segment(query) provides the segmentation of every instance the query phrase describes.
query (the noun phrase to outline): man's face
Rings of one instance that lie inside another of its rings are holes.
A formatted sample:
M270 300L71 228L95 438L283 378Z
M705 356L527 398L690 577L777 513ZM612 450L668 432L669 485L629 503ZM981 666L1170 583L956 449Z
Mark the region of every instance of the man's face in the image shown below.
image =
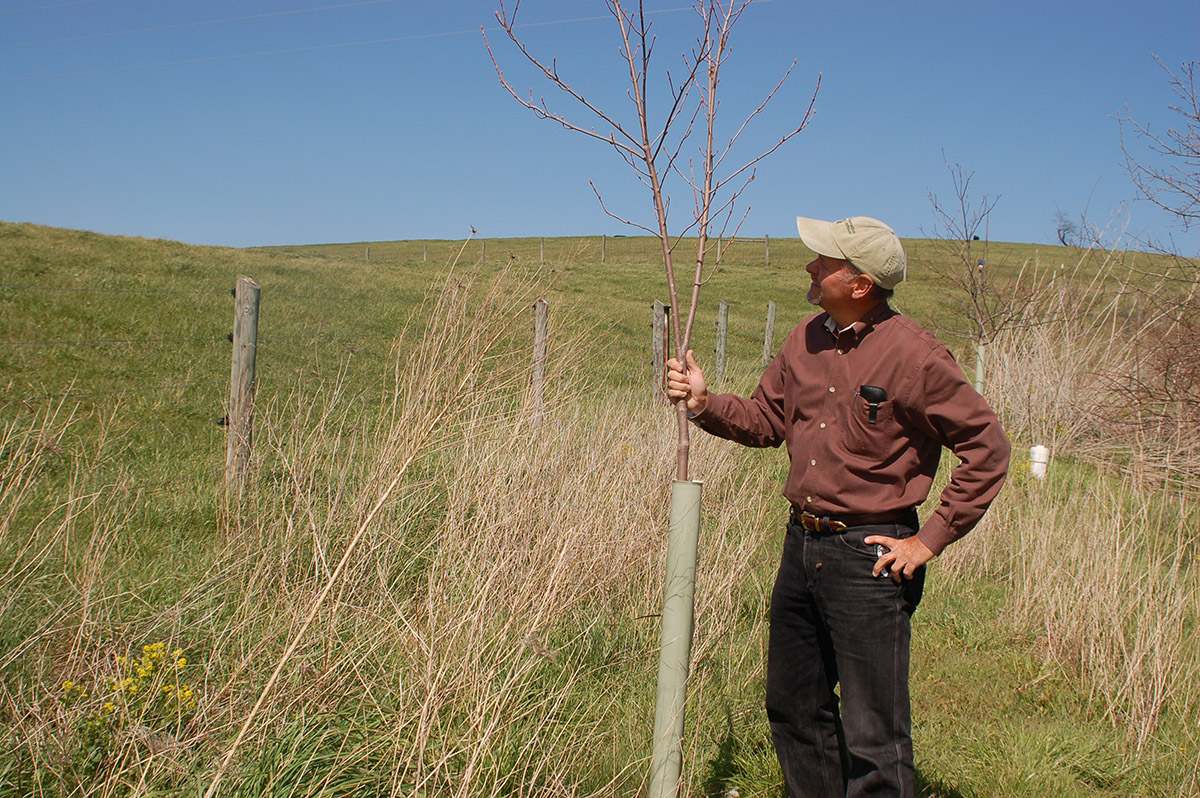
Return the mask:
M857 276L854 272L849 270L850 261L819 255L805 267L812 279L812 283L807 294L808 301L827 310L843 305L850 300Z

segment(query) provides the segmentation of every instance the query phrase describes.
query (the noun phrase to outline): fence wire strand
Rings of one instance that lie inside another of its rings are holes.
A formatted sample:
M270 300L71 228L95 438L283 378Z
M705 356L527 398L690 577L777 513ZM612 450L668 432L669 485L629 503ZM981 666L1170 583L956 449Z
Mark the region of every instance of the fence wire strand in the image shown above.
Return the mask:
M154 294L183 294L206 295L231 295L231 289L218 290L208 289L176 289L154 288L141 289L55 286L7 285L0 285L0 289L58 292L113 293Z
M208 336L201 337L167 338L89 339L42 339L20 340L6 340L0 341L0 345L21 346L57 345L80 346L96 346L130 344L149 344L156 345L163 344L203 342L214 343L228 340L227 338Z
M35 402L73 398L101 396L111 396L132 394L161 393L173 391L181 391L200 386L210 386L225 387L224 383L208 382L193 382L178 384L169 384L151 387L87 391L69 391L58 393L36 394L18 398L14 397L0 398L0 405L23 404L29 404Z

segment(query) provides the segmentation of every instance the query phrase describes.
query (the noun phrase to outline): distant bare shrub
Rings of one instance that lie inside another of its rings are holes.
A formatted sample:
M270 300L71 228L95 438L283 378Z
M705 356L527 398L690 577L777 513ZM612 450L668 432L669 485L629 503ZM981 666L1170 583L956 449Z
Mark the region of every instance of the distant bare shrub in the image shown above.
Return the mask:
M1158 480L1200 469L1200 438L1194 433L1200 420L1200 352L1197 348L1195 319L1180 300L1179 282L1160 258L1112 249L1087 249L1070 271L1031 267L1033 288L1018 323L998 335L990 353L995 366L988 392L1011 437L1024 443L1048 445L1056 455L1072 455L1107 461L1117 458L1146 479Z

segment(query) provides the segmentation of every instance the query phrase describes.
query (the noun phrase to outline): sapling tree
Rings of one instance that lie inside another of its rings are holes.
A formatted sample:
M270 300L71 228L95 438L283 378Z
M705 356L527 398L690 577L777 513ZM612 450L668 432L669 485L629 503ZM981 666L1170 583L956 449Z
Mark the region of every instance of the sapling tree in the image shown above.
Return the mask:
M593 182L592 187L606 215L659 238L672 309L672 329L678 360L685 362L705 274L705 260L715 240L735 239L748 210L736 213L737 199L754 179L756 165L805 128L812 116L816 88L796 123L768 146L735 165L726 161L741 136L774 98L795 65L794 61L761 101L723 140L718 141L717 125L721 71L729 56L732 30L753 0L695 0L693 7L699 30L693 47L683 54L676 70L652 71L652 57L656 41L649 15L641 3L603 0L615 24L620 60L614 64L613 79L625 83L630 104L620 109L604 108L585 97L583 91L559 72L556 59L533 53L517 33L518 0L509 6L501 0L496 16L500 26L525 61L566 98L575 115L560 111L542 98L518 91L505 75L484 33L484 40L502 87L536 116L611 147L649 191L654 221L646 225L609 207ZM678 437L676 477L688 480L689 436L685 400L676 402ZM677 256L691 265L690 304L682 322L675 267ZM672 185L692 193L688 219L676 227L671 215ZM695 253L676 252L681 240L695 236ZM664 99L661 109L654 107L654 97Z
M988 221L999 199L985 195L977 199L971 195L971 184L974 174L960 165L946 162L953 188L953 199L943 202L931 188L928 193L935 219L932 239L941 251L941 257L929 265L930 270L956 289L957 308L967 326L965 330L960 327L945 331L972 341L976 346L976 369L975 388L982 393L984 389L985 354L987 345L1003 330L1019 321L1025 306L1024 298L1018 288L1002 287L992 277L994 269L988 265Z
M677 359L685 364L714 228L717 242L734 239L747 213L735 214L735 202L754 178L755 165L800 132L811 118L816 89L796 124L755 155L735 166L725 162L741 135L776 95L795 62L753 110L719 143L717 128L721 71L730 55L730 34L752 0L695 0L693 6L700 33L673 76L670 70L652 72L651 59L655 44L651 21L640 1L604 0L619 35L619 74L630 101L623 114L595 103L558 71L557 61L534 55L517 34L518 0L509 9L501 0L496 20L523 58L565 97L587 124L552 108L545 100L518 92L506 77L484 35L500 83L519 102L537 116L610 146L649 191L653 209L653 224L642 224L611 209L592 183L602 208L609 216L659 238L667 281ZM689 431L685 399L675 403L678 435L675 482L672 487L657 694L649 786L649 798L673 798L679 794L682 765L683 718L692 639L699 514L700 484L688 479ZM686 320L682 325L675 268L676 248L689 236L695 236L694 258L680 253L693 266L690 299ZM671 227L671 185L680 185L693 196L686 222ZM661 111L653 107L652 98L664 98Z

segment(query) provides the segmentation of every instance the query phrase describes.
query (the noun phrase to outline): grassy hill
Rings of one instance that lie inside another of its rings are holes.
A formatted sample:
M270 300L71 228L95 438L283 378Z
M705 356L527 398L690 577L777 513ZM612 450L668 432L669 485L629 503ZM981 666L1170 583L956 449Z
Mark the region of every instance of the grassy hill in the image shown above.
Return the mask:
M233 251L0 222L0 718L0 794L122 794L139 781L156 793L204 790L244 725L247 735L224 775L222 794L634 795L643 781L649 749L666 490L674 462L669 414L651 398L650 303L666 294L654 242L640 238L383 242ZM1050 483L1032 481L1022 461L986 523L936 564L914 631L914 729L923 795L1187 795L1196 790L1196 585L1194 495L1154 482L1132 485L1130 461L1085 456L1107 433L1036 394L1042 421L1029 421L1033 389L1010 375L996 383L995 402L1018 437L1048 430L1060 440ZM761 699L766 606L778 548L783 457L702 439L692 457L706 488L695 673L689 708L688 789L694 795L780 795ZM694 333L701 363L712 361L718 300L730 302L729 389L747 392L758 378L767 301L778 303L775 344L806 314L807 252L795 239L761 241L735 243L711 270ZM1023 278L1027 302L1085 307L1072 326L1044 315L1044 352L1101 317L1116 330L1136 313L1129 281L1148 256L1115 253L1116 266L1072 249L990 243L987 274L1002 286ZM223 486L233 282L244 273L262 285L255 461L241 494ZM944 242L908 241L911 281L897 292L901 310L946 332L965 328ZM532 340L532 300L551 303L549 414L534 428L524 394ZM1033 366L1029 333L997 344L995 357L1016 375ZM1048 371L1099 356L1086 339ZM967 339L946 338L970 369L975 351Z

